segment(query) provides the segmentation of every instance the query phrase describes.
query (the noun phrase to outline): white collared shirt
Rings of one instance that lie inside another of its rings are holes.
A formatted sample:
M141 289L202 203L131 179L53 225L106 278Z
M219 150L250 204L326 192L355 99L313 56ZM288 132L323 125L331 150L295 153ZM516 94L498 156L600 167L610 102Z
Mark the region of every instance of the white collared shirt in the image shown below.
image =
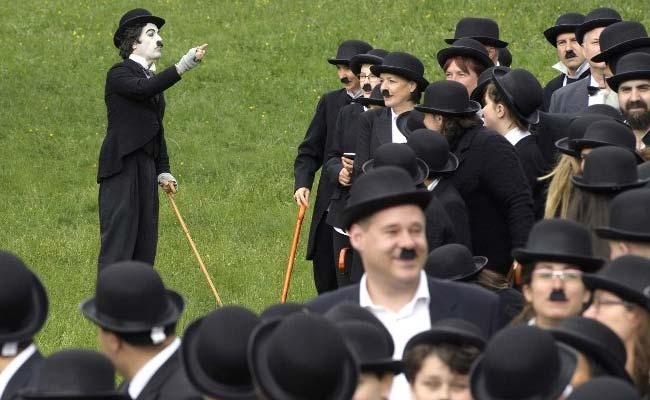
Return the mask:
M617 93L608 88L603 88L605 89L600 89L598 93L592 96L589 96L588 103L589 106L596 104L606 104L611 106L619 110L619 105ZM591 75L589 86L599 87L599 83L595 79L593 75Z
M514 128L504 135L505 139L507 140L514 146L521 140L526 137L531 135L532 134L528 131L524 131L520 129L517 127Z
M22 351L16 355L10 363L0 373L0 399L3 395L7 385L11 379L15 374L23 365L37 350L35 345L31 344Z
M436 178L427 186L427 190L429 191L433 191L440 181L440 178Z
M568 73L568 69L564 63L559 61L551 67L555 69L564 74L563 85L561 86L566 86L567 84ZM583 73L589 69L589 64L587 60L576 70L575 77L570 79L578 79Z
M129 57L130 60L134 61L139 64L146 70L154 72L156 71L156 66L153 62L150 66L147 62L145 58L134 54L130 54Z
M136 399L153 376L160 368L173 354L180 346L181 342L179 338L175 338L174 341L147 362L134 376L131 380L128 387L128 394L132 399Z
M403 351L408 340L417 334L431 328L431 319L429 310L430 296L426 273L421 271L418 287L412 300L396 313L374 303L370 297L367 287L366 273L362 277L360 283L359 304L373 313L383 324L392 336L394 343L393 359L402 359ZM408 383L404 375L400 374L394 379L389 398L391 400L400 400L410 398L410 391Z
M349 90L346 90L347 95L353 99L356 99L362 96L363 95L363 91L361 89L355 93Z
M407 141L406 137L404 136L397 126L397 120L398 116L391 107L390 112L391 110L391 116L392 138L392 143L406 143Z

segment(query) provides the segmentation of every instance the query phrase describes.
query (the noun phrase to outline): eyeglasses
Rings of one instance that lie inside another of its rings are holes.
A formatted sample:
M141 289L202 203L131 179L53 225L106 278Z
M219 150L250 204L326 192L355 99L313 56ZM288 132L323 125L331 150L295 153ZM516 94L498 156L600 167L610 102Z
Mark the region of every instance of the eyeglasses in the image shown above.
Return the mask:
M626 307L624 308L629 308L633 306L633 304L629 302L621 300L611 300L596 298L594 298L591 303L593 307L597 310L604 306L614 306L618 305Z
M379 80L379 77L376 76L372 74L365 75L367 74L359 74L358 77L360 81L367 79L371 82L375 82Z
M556 278L566 282L576 282L581 281L582 275L582 271L576 269L556 270L549 269L543 268L545 269L537 269L533 271L534 277L540 280L545 281L550 281Z

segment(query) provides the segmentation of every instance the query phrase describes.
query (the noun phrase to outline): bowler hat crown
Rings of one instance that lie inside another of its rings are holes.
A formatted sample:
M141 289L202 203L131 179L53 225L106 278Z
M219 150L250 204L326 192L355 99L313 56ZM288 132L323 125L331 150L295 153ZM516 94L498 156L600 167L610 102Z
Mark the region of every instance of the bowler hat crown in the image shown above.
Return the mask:
M360 321L344 321L336 325L344 338L346 343L355 357L362 372L391 372L396 375L401 373L403 369L402 361L393 360L394 344L392 338L386 336L381 328L368 322Z
M539 121L539 109L543 104L543 89L538 81L533 74L524 69L515 69L501 76L493 71L493 80L496 87L503 96L510 110L519 118L531 124L537 124Z
M482 43L487 46L491 46L500 48L505 47L509 44L499 39L499 25L493 20L488 18L467 17L463 18L457 23L453 39L444 39L449 45L462 38L472 38Z
M258 388L265 397L271 399L323 399L343 400L351 398L357 386L358 372L354 358L346 345L342 336L335 326L320 315L297 313L282 319L270 320L257 326L250 338L248 355L252 373Z
M637 160L634 154L629 150L613 146L604 146L593 149L585 158L584 163L583 174L572 177L573 184L584 190L592 192L606 192L615 193L628 189L642 186L646 184L648 179L638 179Z
M584 35L588 32L599 27L606 27L614 23L622 21L621 15L616 11L610 8L603 7L601 8L597 8L591 11L586 15L583 23L576 28L576 38L578 43L582 44L584 40Z
M628 126L621 122L614 120L602 120L595 122L589 126L583 138L570 140L568 144L571 147L578 153L585 148L594 148L609 145L619 147L628 150L641 159L636 152L636 138L633 132Z
M243 307L237 306L225 306L192 323L185 332L181 352L185 370L190 381L200 392L211 397L223 399L256 399L255 392L247 360L247 347L249 338L259 319L254 313Z
M396 124L401 133L408 139L412 133L418 129L425 129L424 120L424 114L417 110L413 109L413 110L401 113L397 118Z
M343 211L341 218L345 229L349 228L354 223L381 210L399 205L410 204L416 205L423 209L427 206L431 198L431 193L426 190L418 189L415 183L407 171L402 168L393 166L375 168L358 178L350 191L350 195L347 206Z
M473 115L481 109L480 104L470 99L466 88L461 83L450 80L442 80L431 83L425 90L423 103L415 106L415 109L424 113L431 113L446 116L456 117Z
M447 318L434 322L430 329L419 333L412 337L407 343L404 350L404 355L416 346L426 344L430 345L445 344L451 344L459 346L473 346L483 351L487 341L485 334L473 323L464 319L454 318Z
M422 160L417 158L413 149L404 143L385 143L377 148L374 155L374 159L367 161L362 167L364 174L374 168L389 166L396 166L402 168L408 172L415 183L420 185L427 177L429 172L426 163Z
M31 339L42 327L47 317L48 309L48 300L44 287L36 275L29 270L22 260L9 252L0 250L0 345L9 342L18 342Z
M609 211L609 219L608 226L598 227L595 229L598 236L605 239L616 240L640 242L650 242L650 189L646 188L641 188L622 192L615 197L610 204Z
M123 261L111 265L102 270L98 276L95 296L81 304L83 313L98 325L115 332L126 333L144 333L154 328L167 326L176 322L180 316L184 307L183 298L178 294L170 290L166 290L158 273L148 264L137 261Z
M304 304L300 303L287 302L285 303L277 303L272 305L268 307L261 313L259 317L261 321L267 321L271 319L279 318L283 318L290 315L294 313L303 312L301 313L308 312L308 308Z
M394 353L394 343L390 333L379 319L367 309L362 307L358 303L344 302L338 304L327 311L324 315L327 320L338 326L340 324L352 321L362 322L371 324L378 328L386 338L386 341L391 345L390 354Z
M600 376L591 379L578 387L565 399L570 400L641 400L641 396L632 384L622 379L610 376Z
M424 269L427 274L439 279L456 280L462 280L467 279L475 275L481 271L488 261L486 257L473 257L469 249L461 244L453 243L438 247L430 252L427 258Z
M576 158L580 158L581 154L568 144L571 142L578 139L582 139L591 125L598 121L607 120L611 120L612 118L606 115L600 114L583 114L571 119L565 131L565 137L557 141L555 145L559 152L569 155Z
M650 259L634 255L625 255L616 258L609 263L597 274L589 274L583 275L583 279L585 286L591 290L598 289L613 293L625 301L634 303L650 311Z
M450 47L440 50L437 54L437 58L439 65L443 68L448 59L452 57L459 56L472 58L482 65L485 69L495 65L489 57L488 53L484 45L478 41L471 38L461 38L453 43Z
M327 60L329 64L336 65L341 64L345 65L349 65L352 57L356 55L366 53L372 49L371 45L363 41L359 40L344 40L339 46L337 50L336 56Z
M493 80L493 76L499 77L505 75L511 71L510 67L500 66L494 66L487 69L480 74L477 82L477 86L472 92L470 98L478 103L482 103L484 98L485 92L488 85Z
M459 161L456 155L451 152L447 140L440 133L425 128L416 130L409 135L407 139L407 145L412 148L418 158L423 160L427 164L429 171L428 178L433 178L445 174L454 172L458 167Z
M626 362L627 358L625 346L617 334L605 325L593 319L579 316L572 316L563 320L560 325L549 330L556 340L566 344L583 354L589 359L594 362L603 370L612 375L626 379L630 379L625 369Z
M372 65L370 69L372 73L378 76L382 73L389 73L394 74L415 82L420 90L424 90L428 84L428 82L424 77L424 73L425 69L423 63L416 57L408 53L402 52L389 52L384 58L381 64L377 65Z
M512 62L512 54L508 48L504 47L505 48L501 48L497 49L497 56L498 64L502 66L509 67L511 66Z
M650 54L637 52L634 52L623 56L618 60L616 74L607 79L608 85L616 92L618 92L620 85L625 82L631 80L650 79Z
M624 122L625 119L620 111L619 107L614 107L607 104L593 104L577 113L578 116L590 115L594 114L609 117L620 122Z
M384 58L388 53L388 51L381 49L373 49L365 53L352 56L350 60L350 68L354 74L359 75L363 64L371 64L373 65L382 63Z
M559 34L565 33L574 32L578 26L584 22L585 17L583 14L571 12L561 15L556 21L555 25L549 28L544 31L544 35L549 43L556 47L557 47L556 39Z
M600 51L602 51L591 59L594 62L600 62L604 61L608 62L615 57L621 54L642 46L650 46L650 38L645 27L641 23L634 21L620 21L607 26L601 33L599 37Z
M583 226L571 220L559 219L546 219L538 222L534 225L529 234L526 247L513 249L512 254L517 261L523 264L532 263L538 261L549 261L560 262L574 265L587 272L596 270L601 267L604 261L593 256L593 248L590 232Z
M371 93L370 97L366 98L362 96L358 97L358 98L353 100L353 101L363 105L363 106L367 107L371 105L379 106L384 107L385 105L383 96L381 92L381 85L377 84L373 89ZM404 114L403 112L400 116Z
M122 40L121 36L125 29L132 25L141 24L152 23L160 29L165 23L164 19L153 15L148 10L141 8L137 8L126 12L121 18L118 27L115 32L113 40L115 47L119 47Z
M570 382L577 364L577 356L573 351L556 343L550 333L538 328L524 325L520 325L505 329L497 333L489 342L482 356L473 365L470 380L472 398L490 400L503 399L534 400L541 399L555 399L559 397Z
M115 372L112 363L103 355L95 351L80 349L71 349L57 352L49 356L43 361L32 387L24 391L21 398L26 399L70 399L127 400L128 396L118 393L115 389Z

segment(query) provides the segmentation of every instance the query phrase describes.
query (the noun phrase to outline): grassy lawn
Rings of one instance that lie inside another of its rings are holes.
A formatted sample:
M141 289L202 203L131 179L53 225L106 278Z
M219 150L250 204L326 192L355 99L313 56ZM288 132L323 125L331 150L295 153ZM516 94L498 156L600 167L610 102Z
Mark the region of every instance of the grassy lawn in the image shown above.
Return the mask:
M580 2L578 11L561 1L369 1L344 3L330 0L308 1L165 1L147 1L145 7L168 21L160 33L166 43L159 68L174 64L190 47L205 42L210 44L205 62L167 92L166 134L173 174L179 179L180 191L176 202L226 304L243 304L257 311L278 301L298 207L292 201L294 157L321 93L338 88L334 68L324 61L335 53L338 42L347 38L362 38L383 49L409 51L424 60L427 76L431 81L443 78L435 56L461 16L489 16L500 22L502 39L510 42L515 66L530 69L545 83L554 76L555 52L541 34L562 12L575 11L587 12L599 3L591 0ZM74 1L28 1L0 3L0 156L0 247L19 254L41 277L50 295L50 317L38 341L47 353L66 346L95 347L95 328L78 313L78 303L93 293L99 240L96 173L98 152L105 132L106 116L103 94L106 70L120 59L111 39L121 15L136 4L125 0ZM161 195L160 231L157 267L167 284L184 295L188 307L180 327L215 307L212 295L165 197ZM304 258L310 216L306 216L289 298L296 302L315 296L310 264ZM650 20L644 2L611 2L626 19L637 19L647 26Z

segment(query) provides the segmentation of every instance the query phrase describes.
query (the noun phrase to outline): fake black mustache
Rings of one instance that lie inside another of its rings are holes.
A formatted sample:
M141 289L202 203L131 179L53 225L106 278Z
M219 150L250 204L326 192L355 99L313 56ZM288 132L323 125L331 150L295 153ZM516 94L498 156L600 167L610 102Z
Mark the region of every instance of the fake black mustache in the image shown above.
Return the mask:
M349 78L345 77L344 77L340 79L340 82L344 84L349 84L350 82Z
M371 92L372 91L372 87L369 83L365 83L367 84L364 84L362 88L363 90L363 91L367 92Z
M556 302L563 302L567 301L566 295L563 289L554 289L550 295L549 297L549 301Z
M386 89L385 89L381 91L382 96L387 98L391 97L390 92Z
M412 260L416 258L416 253L414 249L402 249L402 250L399 256L399 259L404 260Z
M629 101L626 105L626 109L629 110L633 108L641 108L645 110L645 111L649 111L648 110L647 104L642 101Z
M572 50L567 50L565 54L565 59L571 59L576 57L577 56L575 52Z

